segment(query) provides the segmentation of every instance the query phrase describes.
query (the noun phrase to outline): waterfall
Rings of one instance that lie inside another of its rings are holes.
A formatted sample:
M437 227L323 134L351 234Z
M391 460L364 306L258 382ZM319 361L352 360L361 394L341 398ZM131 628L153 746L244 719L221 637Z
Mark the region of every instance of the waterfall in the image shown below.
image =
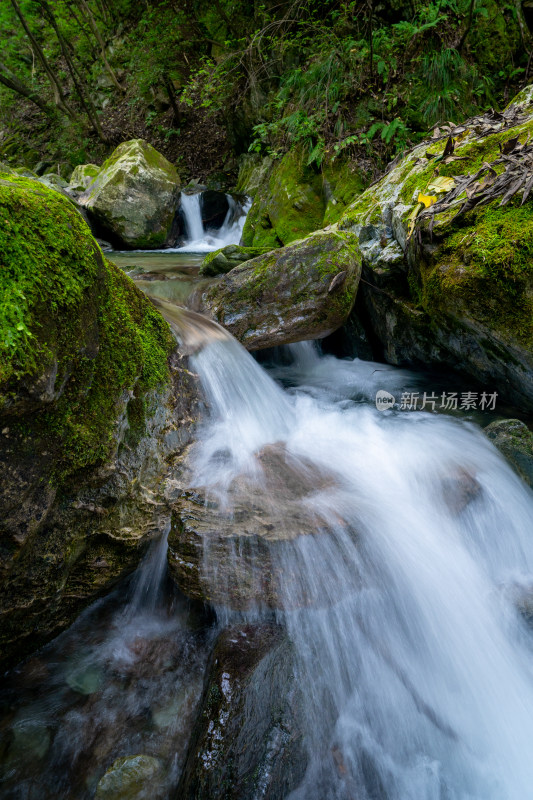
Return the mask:
M220 228L212 230L204 228L201 213L201 193L189 194L181 192L181 205L186 231L186 241L180 248L171 248L167 251L199 253L211 252L231 244L239 244L247 214L251 206L251 200L247 199L243 205L237 202L231 195L227 194L228 210L225 218Z
M188 242L196 242L202 240L204 236L204 229L202 220L200 203L201 193L189 194L181 192L181 208L183 215Z
M309 764L303 783L290 795L293 800L523 800L532 793L533 763L529 750L533 735L533 646L531 633L516 608L533 587L533 496L480 431L470 424L424 412L377 411L369 402L378 387L394 391L399 372L380 365L317 356L309 347L293 349L294 367L277 368L276 375L292 388L284 392L235 341L214 340L193 356L192 363L205 389L210 408L195 455L195 485L209 486L220 493L249 468L259 447L280 441L291 458L334 478L304 502L321 522L318 531L302 534L271 554L280 576L288 575L277 614L295 644L295 663L306 708ZM294 601L299 597L314 598L309 606Z

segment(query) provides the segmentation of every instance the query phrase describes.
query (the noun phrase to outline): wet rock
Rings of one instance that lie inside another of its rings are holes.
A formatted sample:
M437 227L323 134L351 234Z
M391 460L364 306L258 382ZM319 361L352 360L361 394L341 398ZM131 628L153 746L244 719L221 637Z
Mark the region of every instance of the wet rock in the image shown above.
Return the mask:
M443 478L442 483L443 495L446 503L453 514L459 514L478 496L481 491L481 486L475 477L471 473L464 469L458 469L456 473L447 476Z
M363 193L345 211L338 226L357 235L363 261L363 277L360 294L365 310L360 318L379 342L384 360L396 365L444 366L473 376L489 392L495 392L520 408L533 409L533 275L529 254L533 243L532 197L522 206L520 193L502 205L503 193L478 203L480 195L496 181L489 177L513 164L523 177L527 174L528 147L524 144L533 129L533 114L525 92L505 110L503 117L467 121L455 138L453 153L443 157L448 135L424 142L393 163L386 175ZM518 137L512 156L493 173L482 165L500 160L502 146ZM437 196L438 203L414 217L419 194ZM470 180L468 201L464 192L446 205L458 181Z
M299 784L305 771L307 757L303 742L304 728L301 693L295 676L291 645L282 629L273 625L262 624L257 626L236 625L223 632L217 641L208 671L200 713L192 737L187 759L179 787L174 797L181 800L250 800L261 797L265 800L283 800Z
M162 770L161 762L156 758L140 754L116 759L112 766L99 781L95 794L96 800L142 800L150 798L152 800L162 796L161 789L158 790L158 778Z
M161 248L170 236L179 197L179 178L174 166L144 140L134 140L121 144L103 164L97 176L79 198L80 205L86 209L99 234L118 246L128 248Z
M486 434L511 464L519 475L533 488L533 434L524 422L516 419L508 419L493 422L484 429Z
M189 597L211 604L228 606L234 609L248 609L257 605L273 608L283 607L288 601L296 606L319 602L321 598L315 595L313 586L300 584L292 568L293 548L302 536L327 535L331 520L325 520L308 502L317 492L335 487L336 477L322 472L311 462L290 457L282 444L265 446L256 456L261 470L261 477L242 475L233 481L223 502L203 487L187 490L174 502L168 554L169 571L178 587ZM345 525L340 516L334 519L335 524Z
M13 344L3 361L0 382L0 549L0 663L13 663L69 625L85 606L135 568L149 541L161 531L168 512L156 495L158 484L168 467L166 456L178 453L189 440L197 390L164 320L123 272L105 260L85 224L68 200L34 180L3 175L0 187L0 261L10 269L3 270L2 297L16 298L24 327L0 310L1 339L10 335ZM11 225L18 226L19 235L12 235Z
M191 306L211 317L221 324L250 350L275 346L310 339L323 338L341 326L348 317L353 306L361 272L361 262L356 237L352 234L329 231L321 231L289 246L252 259L239 266L191 298ZM346 276L339 283L338 276L344 272Z
M245 247L232 244L208 254L204 259L199 274L206 276L216 276L221 274L225 274L236 266L265 253L269 252L269 248L255 247Z
M203 224L205 229L219 229L223 223L229 210L228 198L224 192L208 189L202 192L200 200L200 207Z

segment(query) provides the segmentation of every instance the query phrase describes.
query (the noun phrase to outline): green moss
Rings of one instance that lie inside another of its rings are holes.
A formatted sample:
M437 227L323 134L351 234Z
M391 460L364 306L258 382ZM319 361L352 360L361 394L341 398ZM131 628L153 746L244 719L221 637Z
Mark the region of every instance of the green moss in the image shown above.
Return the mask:
M367 181L361 170L348 162L335 161L322 167L326 196L331 195L324 213L323 226L337 222L341 217L346 207L352 203L365 189Z
M132 282L114 265L106 261L82 218L64 197L34 182L17 178L0 180L0 284L3 300L0 310L0 323L2 355L0 378L0 407L12 404L44 373L57 371L53 388L57 400L40 404L38 412L21 418L17 424L26 427L30 440L40 439L45 447L58 454L53 471L56 481L79 469L105 461L113 446L117 416L133 391L140 404L134 411L137 432L143 425L140 405L146 392L169 380L167 357L175 343L165 321Z
M520 206L520 199L516 198L503 208L497 201L459 218L447 232L437 251L434 265L424 277L426 302L439 308L453 307L457 302L464 303L475 317L492 329L496 330L528 347L533 347L533 201Z

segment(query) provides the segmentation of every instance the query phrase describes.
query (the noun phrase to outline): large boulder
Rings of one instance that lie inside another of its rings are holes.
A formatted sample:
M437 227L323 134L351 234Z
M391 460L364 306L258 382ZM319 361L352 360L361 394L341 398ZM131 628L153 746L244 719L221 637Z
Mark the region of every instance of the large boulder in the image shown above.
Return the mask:
M354 304L361 271L361 262L356 235L325 229L302 240L247 261L213 283L202 293L191 298L193 305L220 323L248 348L252 350L305 340L323 338L337 329L345 322Z
M242 159L236 190L254 198L244 226L241 243L246 246L260 246L272 248L288 244L339 219L347 205L364 189L368 182L366 176L358 165L344 160L324 161L320 172L305 163L307 159L301 148L294 148L279 161L274 161L270 158L259 159L253 156L247 156Z
M160 532L168 513L156 499L157 483L167 468L166 458L188 440L188 421L192 419L196 386L178 356L167 324L130 279L104 258L89 229L68 199L34 180L0 174L0 426L0 584L0 646L3 664L15 660L64 629L87 604L136 566L149 539Z
M363 258L362 296L365 304L362 319L381 343L382 354L389 363L444 366L467 373L488 390L495 391L522 408L533 409L533 192L526 198L533 174L533 147L526 143L533 130L533 91L531 87L516 98L501 115L494 112L472 119L457 128L436 131L434 138L423 143L393 164L388 173L359 197L344 213L339 228L356 234Z
M133 140L121 144L104 163L97 175L79 199L79 204L86 208L98 233L119 247L132 248L158 248L165 245L171 234L180 192L178 175L174 166L144 140Z
M175 798L182 800L254 800L278 800L286 797L298 786L304 775L308 757L304 741L305 729L302 694L295 672L293 650L285 632L280 627L270 624L254 625L234 625L219 636L208 668L202 703L198 721L192 734L188 757Z

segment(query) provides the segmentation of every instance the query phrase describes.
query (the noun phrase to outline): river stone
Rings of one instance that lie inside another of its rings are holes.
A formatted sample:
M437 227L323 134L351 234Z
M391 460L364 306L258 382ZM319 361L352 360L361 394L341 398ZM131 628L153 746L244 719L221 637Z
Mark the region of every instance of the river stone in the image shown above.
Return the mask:
M494 421L484 429L486 434L527 484L533 488L533 434L524 422L516 419Z
M96 178L79 198L79 204L86 208L99 234L118 246L128 248L156 248L164 246L170 235L179 197L179 178L174 166L145 141L139 139L122 143L103 164Z
M173 503L172 525L168 542L168 564L171 577L183 593L196 600L241 610L259 605L279 609L288 603L297 606L318 602L322 599L313 593L314 587L300 584L291 567L291 558L300 538L313 534L328 535L328 523L306 502L320 491L336 487L336 477L322 471L309 460L290 457L282 443L265 446L256 456L261 472L261 481L242 474L229 486L227 501L220 501L204 487L194 487L169 500ZM345 525L339 515L334 523Z
M457 216L463 202L430 218L431 209L418 218L415 233L409 238L409 227L419 193L432 195L431 183L438 173L439 178L475 175L484 162L491 163L500 157L500 148L518 135L521 144L533 133L533 111L529 90L522 92L497 121L480 119L467 122L457 136L454 155L462 160L441 161L447 137L426 140L393 163L388 172L350 205L339 222L339 228L356 234L364 263L360 297L363 306L360 319L382 350L375 353L393 365L448 367L474 377L476 382L521 408L533 410L533 268L530 254L533 247L533 193L522 207L520 195L502 206L500 196L489 204L479 205Z
M247 247L231 244L210 253L203 260L199 273L201 275L210 277L225 274L235 267L244 262L270 251L272 248L254 247Z
M306 768L307 754L304 745L304 729L302 694L295 675L292 647L284 630L274 624L236 625L222 632L217 641L208 669L200 711L192 736L187 758L178 790L173 797L177 800L278 800L286 798L302 779Z
M95 796L96 800L155 800L162 795L158 789L157 782L162 770L162 763L156 758L141 754L116 759L111 767L100 780L97 787Z
M306 340L323 338L339 328L348 317L353 306L361 272L361 262L356 235L325 229L300 241L249 260L213 283L204 291L195 293L190 300L191 306L216 320L250 350L254 350Z

